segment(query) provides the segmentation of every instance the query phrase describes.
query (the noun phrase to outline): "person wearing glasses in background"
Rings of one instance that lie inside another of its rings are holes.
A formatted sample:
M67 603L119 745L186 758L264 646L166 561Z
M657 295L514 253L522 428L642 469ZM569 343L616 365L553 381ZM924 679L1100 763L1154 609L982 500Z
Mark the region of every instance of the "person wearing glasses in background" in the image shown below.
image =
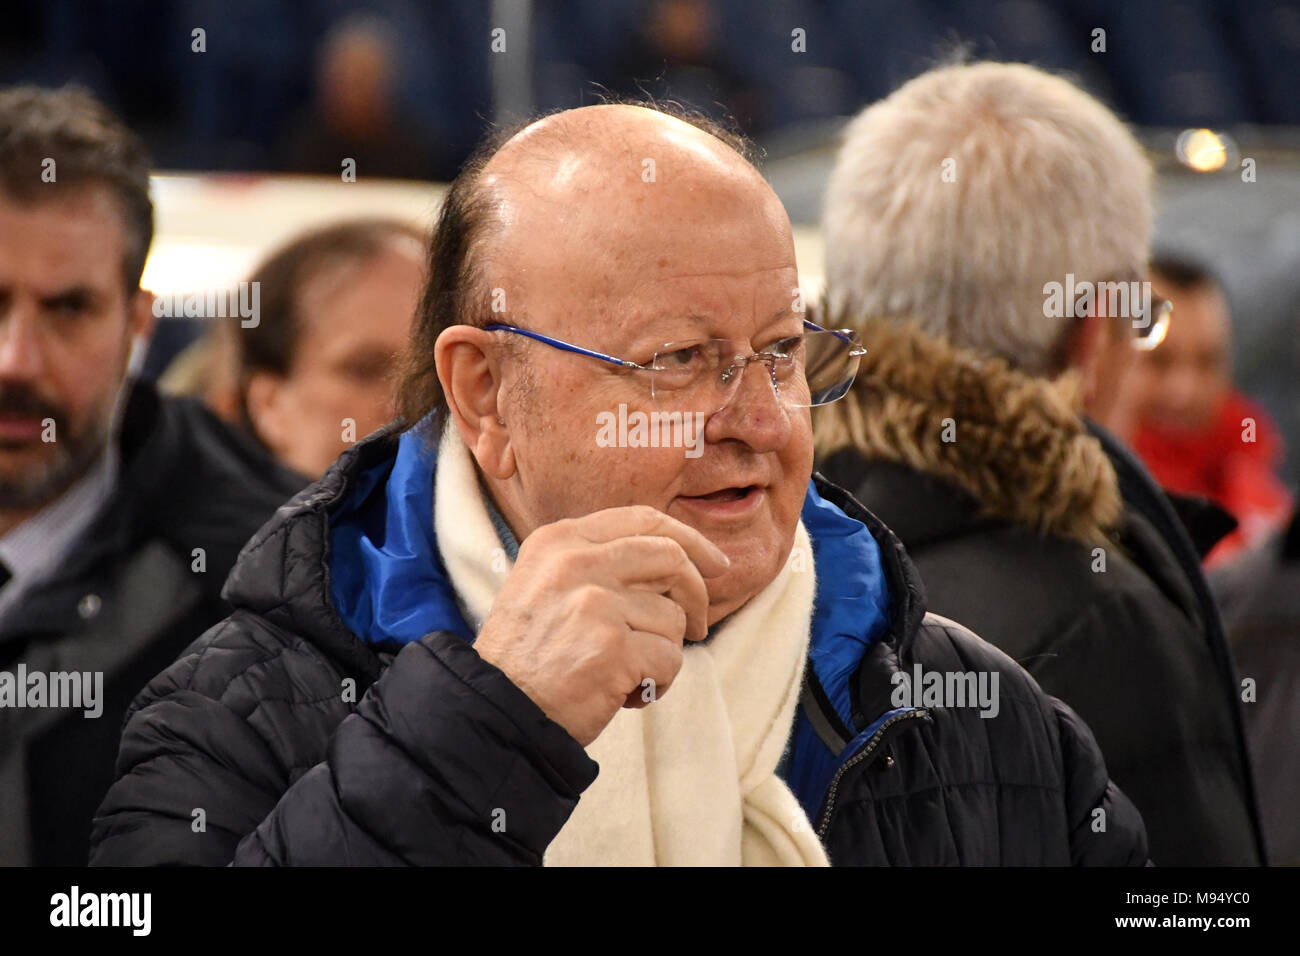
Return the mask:
M911 81L852 121L829 183L823 227L827 248L827 303L831 321L859 331L868 354L849 396L813 416L825 476L845 486L899 535L921 571L931 609L961 621L1023 665L1047 692L1073 706L1095 733L1114 778L1144 816L1156 865L1255 865L1264 858L1232 662L1195 556L1158 488L1117 442L1084 416L1110 421L1122 380L1141 352L1158 346L1170 321L1169 306L1143 286L1151 229L1150 166L1137 141L1102 104L1064 80L1023 65L981 63L940 68Z
M863 355L852 334L809 324L799 294L791 227L779 200L733 139L701 119L629 104L605 104L555 114L487 144L448 191L432 243L426 288L414 327L398 423L354 447L249 544L225 591L238 610L144 691L124 732L119 776L96 817L94 864L521 864L578 865L1143 864L1147 858L1142 820L1109 778L1090 731L1069 708L1043 694L1014 662L957 624L925 614L921 584L895 537L843 491L814 477L810 408L844 395ZM906 686L916 672L969 678L970 700Z
M1150 269L1153 286L1176 301L1178 318L1162 347L1141 358L1132 371L1125 402L1132 422L1127 434L1121 431L1161 486L1172 494L1207 499L1231 515L1238 526L1206 554L1206 568L1215 568L1235 555L1264 542L1285 526L1292 509L1291 495L1277 472L1283 456L1282 438L1266 409L1235 386L1232 374L1232 314L1224 290L1211 271L1193 258L1175 255L1154 256Z

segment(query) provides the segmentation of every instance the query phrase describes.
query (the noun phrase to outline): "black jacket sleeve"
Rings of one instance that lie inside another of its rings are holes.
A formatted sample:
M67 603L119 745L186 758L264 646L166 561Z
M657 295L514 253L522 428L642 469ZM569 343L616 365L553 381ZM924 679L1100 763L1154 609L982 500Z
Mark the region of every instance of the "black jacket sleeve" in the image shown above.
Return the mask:
M1143 820L1135 806L1110 779L1100 750L1088 726L1065 704L1054 698L1048 698L1054 711L1061 748L1071 860L1073 866L1142 866L1148 862L1147 836Z
M181 660L147 689L126 724L115 783L99 810L92 836L91 865L348 865L537 864L598 770L581 746L500 672L455 635L439 633L407 646L355 707L340 704L339 675L300 646L214 640ZM320 754L325 758L296 768L303 754Z

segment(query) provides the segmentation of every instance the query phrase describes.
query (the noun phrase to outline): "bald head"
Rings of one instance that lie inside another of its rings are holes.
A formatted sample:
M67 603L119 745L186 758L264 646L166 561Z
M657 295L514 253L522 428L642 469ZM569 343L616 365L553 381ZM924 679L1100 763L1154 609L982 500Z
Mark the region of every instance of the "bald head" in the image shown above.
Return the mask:
M565 200L581 195L593 176L640 184L658 181L657 168L662 163L681 177L743 177L747 183L763 183L761 177L745 157L714 133L677 117L641 105L603 104L556 113L531 123L504 143L486 164L482 176L484 185L508 187L511 182L530 183L543 190L536 195ZM642 160L654 160L655 176L646 176Z
M679 118L637 105L600 105L558 113L533 123L507 141L484 166L477 188L486 213L474 252L487 287L506 291L506 309L517 319L535 321L551 310L543 303L561 290L590 304L599 299L616 308L645 284L697 265L727 270L711 253L755 242L770 244L770 264L784 263L791 242L788 218L773 191L746 158L715 136Z

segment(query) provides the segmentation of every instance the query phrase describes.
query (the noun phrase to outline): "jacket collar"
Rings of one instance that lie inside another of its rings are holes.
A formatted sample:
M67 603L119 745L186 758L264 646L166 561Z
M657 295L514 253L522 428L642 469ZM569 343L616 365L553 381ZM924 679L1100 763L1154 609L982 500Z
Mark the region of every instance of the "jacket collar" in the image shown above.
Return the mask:
M851 737L866 727L879 715L892 708L890 698L894 688L891 675L903 668L899 659L910 656L911 648L926 612L925 592L919 573L907 554L901 541L880 519L861 504L847 491L818 474L814 476L820 496L835 505L849 517L863 524L879 546L882 570L893 608L888 629L881 639L867 649L852 685L851 731L844 736ZM842 726L841 733L850 729Z
M894 461L864 457L857 449L845 448L833 454L823 463L822 471L831 480L853 489L855 494L878 509L891 530L915 553L954 536L1005 523L1004 519L985 514L974 497L951 482Z
M1010 368L1005 361L958 348L927 335L908 322L878 320L863 324L862 342L868 348L850 397L821 411L816 421L824 454L848 446L872 459L894 462L959 488L964 495L954 504L963 517L981 515L1010 521L1044 535L1073 539L1091 546L1108 543L1123 514L1116 474L1099 442L1089 434L1080 415L1081 403L1075 378L1068 376L1054 381L1030 376Z
M238 611L243 610L259 615L269 623L298 635L368 682L377 679L383 668L377 654L346 627L330 599L330 515L347 501L354 491L358 476L376 469L391 469L397 450L401 429L391 423L345 451L320 479L304 488L284 505L245 545L224 586L221 596ZM291 586L286 567L291 561L300 563L302 577L295 576Z

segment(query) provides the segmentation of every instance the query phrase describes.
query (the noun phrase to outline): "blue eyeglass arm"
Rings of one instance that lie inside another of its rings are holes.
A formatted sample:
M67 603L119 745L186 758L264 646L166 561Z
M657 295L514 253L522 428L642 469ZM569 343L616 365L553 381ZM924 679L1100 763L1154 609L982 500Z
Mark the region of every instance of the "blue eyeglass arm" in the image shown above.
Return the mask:
M644 370L649 368L633 362L581 347L531 331L504 324L491 324L484 328L489 331L504 331L522 335L558 349L595 358L621 367Z

